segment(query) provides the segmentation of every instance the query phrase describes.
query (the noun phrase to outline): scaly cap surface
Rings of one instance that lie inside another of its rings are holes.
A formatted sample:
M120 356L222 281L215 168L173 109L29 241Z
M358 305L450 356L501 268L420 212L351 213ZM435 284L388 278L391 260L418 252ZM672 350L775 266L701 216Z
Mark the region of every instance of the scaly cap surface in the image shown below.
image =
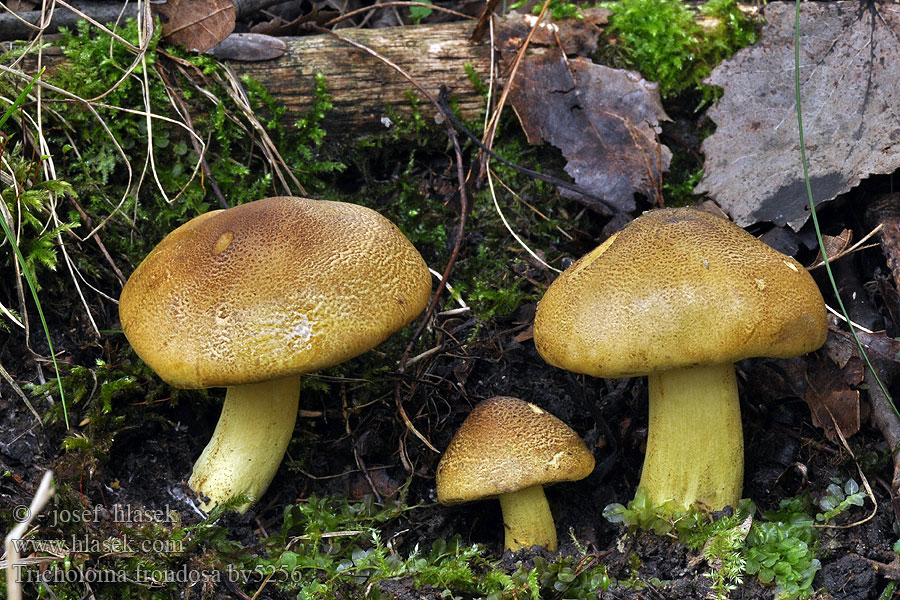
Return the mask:
M438 500L443 504L454 504L482 499L513 492L529 487L582 479L591 473L594 467L594 457L574 431L555 416L530 403L511 397L494 397L479 403L465 420L451 441L437 468L436 481Z
M575 263L555 280L539 303L534 326L534 340L541 357L554 366L599 377L630 377L674 368L733 362L755 356L782 358L802 355L823 345L827 331L826 309L820 292L810 274L794 259L783 255L725 219L690 207L649 211Z
M251 383L308 372L335 365L370 349L413 320L425 308L431 292L431 276L420 254L391 222L374 211L358 205L291 197L275 197L204 214L177 228L153 249L133 273L121 294L119 310L123 330L138 355L168 383L185 389Z

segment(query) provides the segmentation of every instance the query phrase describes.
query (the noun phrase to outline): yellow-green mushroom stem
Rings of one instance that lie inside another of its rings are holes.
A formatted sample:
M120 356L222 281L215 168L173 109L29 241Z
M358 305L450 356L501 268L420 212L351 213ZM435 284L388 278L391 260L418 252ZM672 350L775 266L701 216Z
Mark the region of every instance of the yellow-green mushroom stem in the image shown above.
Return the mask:
M542 485L535 485L518 491L499 495L505 531L505 548L514 551L524 548L529 548L534 545L542 546L551 551L556 551L558 547L557 536L553 518Z
M695 505L704 510L715 511L728 506L736 507L741 495L743 479L743 440L737 384L733 363L667 370L649 375L649 419L647 448L639 487L653 506L669 506L675 509L686 509Z
M246 495L250 501L234 509L242 513L266 491L279 467L292 435L297 415L300 390L300 375L259 383L228 387L220 418L211 439L195 463L189 482L190 489L209 500L201 502L200 508L207 513L237 495Z

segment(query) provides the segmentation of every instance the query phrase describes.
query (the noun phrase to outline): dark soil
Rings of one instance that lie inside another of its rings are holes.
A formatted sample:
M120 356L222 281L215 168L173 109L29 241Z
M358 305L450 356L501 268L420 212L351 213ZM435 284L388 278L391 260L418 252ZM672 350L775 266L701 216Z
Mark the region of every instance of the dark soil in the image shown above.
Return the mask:
M228 513L220 521L232 540L253 545L260 534L280 531L285 506L314 496L395 498L409 480L405 503L422 506L389 523L382 536L402 556L444 537L482 544L510 570L534 557L532 550L504 555L499 504L484 502L448 508L436 504L434 473L440 456L426 447L406 426L394 401L394 383L400 380L402 406L414 426L436 449L443 449L476 402L497 395L517 396L536 404L568 423L593 451L598 465L590 477L546 490L560 536L560 554L573 555L579 552L569 532L607 565L611 577L635 577L646 585L640 589L613 588L598 598L698 600L710 592L705 563L695 553L671 538L643 534L629 535L601 515L608 503L628 503L639 479L647 430L646 385L643 379L602 381L547 366L526 334L536 307L530 302L512 313L483 320L470 315L440 316L415 347L419 353L435 346L438 337L463 341L410 366L402 376L394 371L360 383L352 379L370 364L362 357L340 370L346 380L321 377L328 390L305 390L300 407L316 415L299 418L292 446L273 483L259 504L243 515ZM0 378L0 514L8 527L12 508L29 503L44 471L52 468L60 485L58 497L61 506L129 506L135 509L175 511L186 525L202 521L186 482L193 464L214 429L223 392L176 392L139 367L122 334L108 333L97 339L91 332L78 299L48 289L45 307L57 352L67 365L95 366L97 359L134 374L139 386L113 395L110 415L96 411L98 398L69 407L69 430L59 418L41 425L6 380ZM814 499L821 497L833 479L859 478L854 460L841 444L831 441L814 425L803 399L805 362L758 359L739 363L746 458L744 496L754 499L761 513L778 507L780 501L804 492ZM879 508L873 518L851 528L822 530L820 545L821 569L814 582L821 599L858 600L878 598L888 583L884 568L895 559L892 547L898 536L890 489L893 474L888 445L867 419L866 394L862 395L863 428L848 440L855 456L863 462ZM842 295L869 299L881 320L874 328L896 328L889 315L900 314L894 295L883 294L887 265L877 246L846 259L863 284L842 287ZM39 329L31 330L31 352L20 330L0 335L0 363L16 382L42 382L53 375ZM872 178L861 191L823 212L822 221L828 234L849 226L857 239L867 232L858 219L869 198L890 188L887 179ZM576 235L558 249L577 259L621 225L587 212ZM443 599L442 589L414 589L410 579L379 582L382 593L399 600ZM774 598L773 591L749 576L732 597L747 600ZM184 597L230 598L253 592L224 584L202 592L185 588ZM805 265L815 258L808 230L798 235L782 231ZM115 307L98 296L89 300L106 319L96 324L102 332L119 328ZM530 266L520 274L537 292L552 281L552 273ZM93 441L93 449L62 450L63 439L82 434ZM846 523L864 519L873 508L870 501L847 512ZM478 249L478 231L468 231L460 260ZM46 398L30 399L38 413L46 416L54 405ZM398 357L403 346L397 340L375 351ZM286 598L270 587L261 598ZM361 395L370 399L364 407L356 404Z
M643 590L612 589L603 597L698 599L710 591L704 563L683 545L664 537L642 534L630 539L602 517L603 507L612 502L627 502L639 478L646 429L645 386L642 380L601 381L546 367L530 341L513 341L534 307L526 307L515 318L485 323L464 359L442 354L428 363L429 386L406 401L405 409L415 424L437 448L443 448L476 401L495 395L515 395L536 403L570 424L594 451L598 467L587 480L548 488L547 494L557 522L563 555L576 553L569 531L593 552L603 553L612 577L628 575L632 553L640 559L637 577L648 585ZM410 475L397 455L401 444L414 469L406 502L425 505L392 524L384 535L402 555L416 546L429 547L434 538L460 535L464 541L485 544L497 558L502 556L499 505L494 501L447 508L435 504L433 475L438 457L406 430L389 396L351 414L349 436L337 397L314 396L306 410L322 410L322 417L300 419L297 438L316 437L312 446L292 446L291 455L306 455L301 464L287 459L262 502L244 515L227 514L222 521L234 539L254 539L254 532L279 530L282 507L315 494L360 498L375 491L382 497L393 496ZM7 384L2 382L0 434L2 468L9 471L0 488L3 510L28 502L43 471L51 467L85 506L117 504L178 511L186 523L200 521L186 483L192 464L210 434L218 414L216 403L160 402L139 411L130 410L101 458L88 459L82 452L61 452L60 442L67 433L59 422L41 426ZM803 401L766 395L756 378L771 378L776 361L757 360L741 363L747 459L745 491L764 511L776 507L780 499L806 490L816 498L835 477L844 480L855 472L848 455L811 426ZM874 518L850 529L829 530L824 534L822 569L814 583L837 599L877 598L886 583L869 561L891 563L894 520L883 482L891 479L890 461L869 475L880 507ZM33 380L36 367L32 356L16 337L9 337L2 348L0 360L17 381ZM69 352L73 364L89 364L125 344L121 336L110 335L100 344ZM381 590L394 598L439 598L439 590L413 590L409 580L380 582ZM878 433L866 427L850 440L858 456L888 451ZM734 598L773 598L772 591L749 578ZM474 325L447 319L442 325L465 336ZM79 409L70 408L71 434L82 430ZM530 554L526 550L507 560L511 568ZM116 399L116 407L141 401L137 396ZM369 474L367 479L353 455L354 446ZM33 401L41 414L49 408L48 400ZM868 502L865 508L852 510L854 521L870 510Z

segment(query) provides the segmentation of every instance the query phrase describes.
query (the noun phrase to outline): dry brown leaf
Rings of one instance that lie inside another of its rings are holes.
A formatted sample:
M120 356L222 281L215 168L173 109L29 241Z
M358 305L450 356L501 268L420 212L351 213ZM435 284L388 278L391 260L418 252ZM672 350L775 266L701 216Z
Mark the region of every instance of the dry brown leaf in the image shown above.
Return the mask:
M887 336L884 331L878 331L870 334L857 329L856 334L870 359L874 359L896 363L900 362L900 341ZM824 349L830 359L843 369L852 358L859 356L858 348L850 333L840 328L829 326L829 334Z
M205 52L216 46L234 30L236 16L236 10L233 0L208 0L201 2L194 0L165 0L167 1L150 4L163 20L162 29L163 38L170 43L183 46L188 50L199 52Z
M297 36L309 34L313 32L305 27L309 23L313 23L320 26L324 26L327 22L340 14L339 11L331 10L324 10L320 11L318 5L313 5L309 11L288 22L280 17L274 17L268 21L264 21L253 25L250 29L251 33L265 34L275 36Z
M870 174L890 173L900 168L900 40L900 5L883 2L802 2L800 19L801 85L804 131L813 195L817 205L851 189ZM772 3L765 7L766 24L757 45L744 49L714 69L707 82L725 89L722 98L708 113L719 129L702 143L706 159L703 178L695 192L710 194L741 227L768 221L798 230L808 219L806 190L801 167L794 88L794 3Z
M533 326L529 326L527 329L521 332L514 337L513 341L517 343L522 343L527 341L533 339Z
M564 54L571 56L591 56L597 49L599 40L610 13L608 9L598 7L585 10L584 19L566 19L554 20L550 25L544 24L536 28L531 40L531 47L558 47L561 43ZM536 19L534 16L512 13L498 24L498 34L503 52L516 52L533 26Z
M633 210L635 192L654 199L659 187L661 173L668 168L672 152L658 141L661 120L669 120L662 107L657 85L642 78L635 72L614 69L596 64L585 58L566 59L557 48L545 52L525 54L510 88L509 99L531 144L550 143L561 150L567 161L565 169L588 194L604 199L623 212ZM513 29L499 35L505 40L504 60L509 61L522 32ZM598 201L566 191L588 206L595 206Z
M845 228L841 233L836 236L823 235L822 240L829 260L833 260L834 258L839 256L850 247L853 238L853 234L851 230ZM819 264L822 260L822 255L820 251L813 264Z
M32 1L10 0L6 2L6 7L10 12L17 13L32 11L37 10L38 4Z
M839 428L845 438L849 438L860 429L860 396L859 391L850 387L862 383L862 362L856 358L851 359L845 368L840 370L831 360L822 360L816 355L808 363L807 379L808 385L804 398L811 411L812 421L815 426L822 428L826 436L833 442L839 442L840 438L835 428Z

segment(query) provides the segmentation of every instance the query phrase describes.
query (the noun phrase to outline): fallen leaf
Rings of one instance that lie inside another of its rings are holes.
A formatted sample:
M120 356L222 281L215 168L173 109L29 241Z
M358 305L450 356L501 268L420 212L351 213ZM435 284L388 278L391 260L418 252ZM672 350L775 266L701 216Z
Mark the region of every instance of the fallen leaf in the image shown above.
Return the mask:
M327 22L340 14L339 11L331 10L319 10L318 6L313 5L310 11L305 12L294 19L290 21L286 21L280 17L276 16L270 20L255 24L250 29L251 33L265 34L275 36L295 36L313 33L305 27L307 23L313 23L322 26Z
M567 160L566 171L587 194L604 199L623 212L635 209L634 193L654 198L659 188L661 173L668 168L672 152L659 142L660 121L669 120L662 107L657 84L644 80L637 72L614 69L595 64L586 58L567 59L557 48L546 51L526 54L522 59L510 88L509 100L531 144L549 143L560 149ZM504 57L507 62L522 32L514 30L500 34L506 40ZM600 208L597 199L565 190L563 194L573 197L591 207Z
M203 53L214 47L229 35L235 29L236 11L233 0L209 0L202 2L187 0L168 0L150 4L161 17L163 38L170 43L183 46L188 50Z
M774 227L759 237L758 239L778 251L789 256L796 257L799 251L800 241L796 233L787 228L781 227Z
M851 230L845 228L841 233L836 236L822 235L823 244L830 261L839 256L850 247L853 238L853 234ZM812 265L817 265L822 262L822 255L820 251Z
M21 1L17 0L10 0L6 2L6 7L10 12L15 13L27 12L31 11L36 10L38 5L34 2Z
M888 337L884 331L880 331L870 334L857 330L856 335L869 357L873 359L896 363L900 362L900 340ZM844 330L830 326L824 349L827 354L839 367L844 368L851 359L858 356L858 348L850 333Z
M527 329L521 332L514 337L513 342L520 343L533 339L533 326L529 326Z
M555 20L550 23L543 23L536 28L530 43L532 47L558 47L561 43L563 52L569 56L589 56L596 52L603 27L606 23L611 12L607 9L599 7L585 10L583 19L572 18ZM502 50L516 52L534 25L537 18L531 15L521 15L511 12L498 26Z
M820 427L831 442L841 443L837 432L837 428L846 439L860 430L860 395L858 390L851 388L850 384L855 381L856 386L862 382L862 369L860 360L854 357L844 369L840 369L831 360L815 357L808 362L807 380L808 385L804 398L811 412L813 425Z
M804 131L814 201L817 205L842 194L872 174L891 173L900 168L900 14L900 5L882 2L802 2L800 22L800 72ZM766 221L798 230L808 218L806 189L801 168L794 86L794 3L773 3L765 6L765 24L758 44L742 50L715 68L706 82L724 89L723 97L708 112L719 128L702 145L706 158L703 178L694 192L711 194L740 227Z
M232 33L208 52L219 60L234 60L248 62L256 62L275 59L285 54L287 46L284 41L272 36L253 33Z
M480 13L476 24L470 36L469 40L474 43L480 43L484 36L488 31L491 22L496 8L499 3L499 0L487 0L483 9Z

